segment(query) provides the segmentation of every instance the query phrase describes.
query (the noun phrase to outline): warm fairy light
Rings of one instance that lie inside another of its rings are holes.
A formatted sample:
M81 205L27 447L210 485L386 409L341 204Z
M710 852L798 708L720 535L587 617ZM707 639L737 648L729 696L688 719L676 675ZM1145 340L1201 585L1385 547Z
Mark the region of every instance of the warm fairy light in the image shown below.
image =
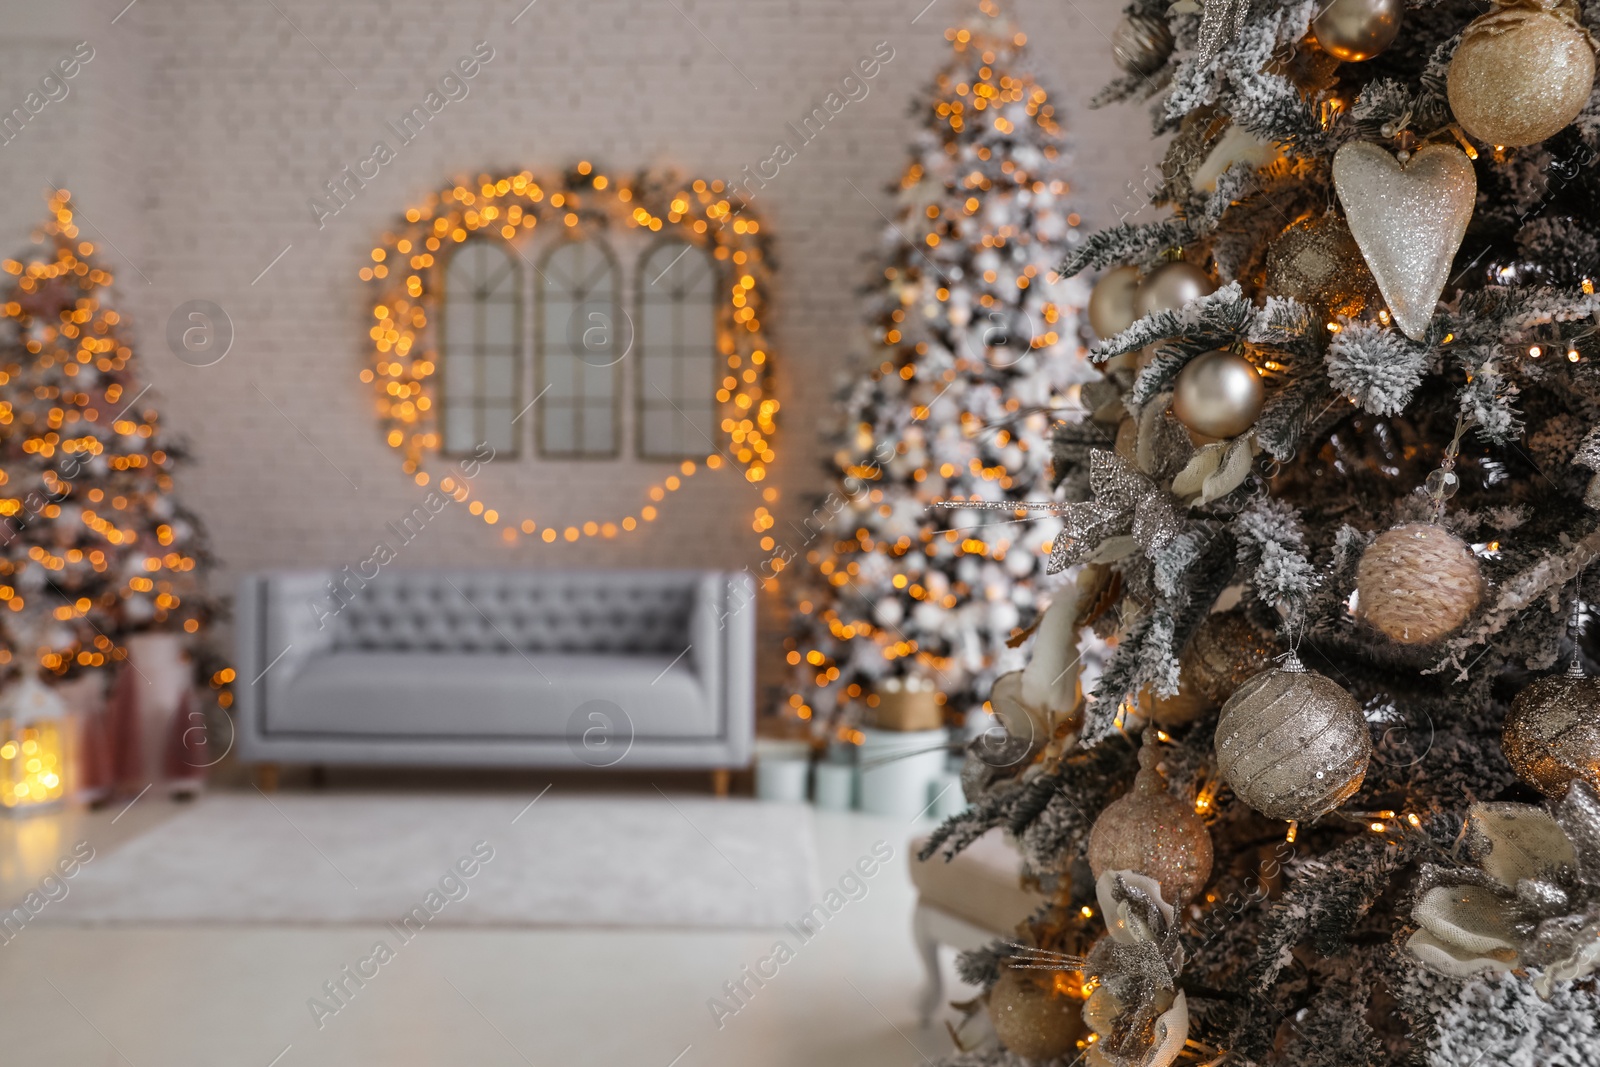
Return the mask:
M9 721L0 724L0 782L0 807L11 809L33 807L59 801L65 793L62 775L65 760L60 730L54 720L43 720L15 726Z
M1287 843L1294 843L1297 837L1298 825L1298 821L1289 821L1285 839Z
M1540 346L1536 345L1531 345L1528 350L1528 356L1535 358L1539 358L1542 354L1542 350Z
M1091 906L1085 905L1080 908L1081 915L1086 919L1092 918L1094 914L1094 910Z
M404 221L371 250L372 265L360 268L358 277L378 285L369 335L373 343L371 365L360 372L361 380L374 385L386 443L401 454L403 470L424 485L425 467L439 460L437 320L448 247L474 236L518 242L540 225L559 224L574 237L612 227L666 233L711 253L727 298L716 306L715 348L733 370L716 393L727 450L750 483L761 483L776 455L772 444L779 404L772 394L770 351L765 332L770 272L760 224L722 181L682 183L667 174L644 174L630 188L584 161L559 178L539 179L530 171L451 184L404 213ZM473 513L492 525L507 520L501 536L508 544L544 525L531 518L513 518L477 499ZM578 522L585 538L638 529L638 518L629 516L615 522ZM700 466L691 459L648 494L655 501L678 489ZM713 471L723 467L723 455L716 448L703 461ZM547 544L561 537L547 525L540 535ZM653 521L657 510L645 506L638 515Z
M1408 813L1405 818L1408 823L1414 828L1420 828L1420 818L1414 813Z
M1158 739L1163 742L1169 742L1172 740L1171 736L1164 731L1157 729L1157 735Z
M1566 354L1569 362L1579 362L1580 356L1576 349L1569 349Z

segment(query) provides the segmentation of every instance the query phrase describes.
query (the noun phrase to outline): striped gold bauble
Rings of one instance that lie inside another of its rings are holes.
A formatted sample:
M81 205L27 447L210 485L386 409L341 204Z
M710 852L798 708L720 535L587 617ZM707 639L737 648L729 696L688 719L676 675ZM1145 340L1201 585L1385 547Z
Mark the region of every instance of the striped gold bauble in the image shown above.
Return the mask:
M1299 820L1314 819L1338 807L1360 788L1371 756L1371 740L1359 703L1334 681L1305 667L1293 652L1282 667L1263 672L1242 685L1224 705L1215 734L1215 749L1221 776L1238 798L1260 813L1272 819Z

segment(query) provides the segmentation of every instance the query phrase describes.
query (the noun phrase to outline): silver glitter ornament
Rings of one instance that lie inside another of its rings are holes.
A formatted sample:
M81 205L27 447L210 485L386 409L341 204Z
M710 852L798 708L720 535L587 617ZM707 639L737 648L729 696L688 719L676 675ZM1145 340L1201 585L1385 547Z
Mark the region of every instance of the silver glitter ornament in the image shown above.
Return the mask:
M1251 429L1264 404L1264 388L1260 375L1250 362L1231 352L1217 350L1202 354L1189 361L1180 372L1175 383L1172 405L1173 415L1191 430L1208 437L1220 439L1234 437Z
M1403 164L1378 145L1349 141L1336 152L1331 173L1350 229L1399 329L1415 341L1424 337L1473 212L1476 196L1476 179L1473 167L1463 151L1451 145L1427 144Z
M1452 113L1468 134L1490 144L1513 147L1530 145L1548 138L1575 120L1589 99L1596 74L1594 42L1577 18L1577 6L1555 0L1527 0L1501 5L1473 21L1463 33L1447 72L1447 93Z
M1206 272L1195 265L1182 261L1170 261L1156 268L1141 282L1135 297L1135 311L1140 318L1156 312L1178 310L1191 301L1213 293L1216 287Z
M1360 788L1371 756L1371 741L1359 703L1347 692L1327 677L1308 670L1292 652L1283 667L1261 673L1240 687L1223 707L1214 738L1220 775L1238 797L1256 811L1272 819L1301 820L1317 818L1339 806Z
M1391 45L1400 32L1404 5L1402 0L1331 0L1321 6L1311 23L1311 32L1322 49L1343 62L1358 62L1371 59Z
M1046 573L1055 574L1077 563L1110 561L1138 550L1155 551L1168 543L1184 529L1171 495L1132 463L1110 451L1095 449L1090 452L1090 486L1095 498L1052 507L1063 517L1063 531L1055 538Z
M1532 683L1515 698L1505 721L1501 747L1518 776L1552 798L1564 797L1574 779L1583 779L1600 790L1600 679L1589 677L1575 661L1565 674L1542 678Z
M1125 330L1138 318L1135 308L1135 299L1140 280L1138 268L1131 266L1122 266L1109 271L1096 282L1091 292L1088 304L1088 315L1091 328L1100 339L1107 339L1113 337Z
M1249 14L1250 0L1206 0L1201 7L1201 23L1198 34L1197 49L1202 62L1209 62L1216 57L1225 43L1238 37L1245 25Z
M1174 37L1165 19L1159 15L1131 14L1125 16L1114 30L1111 39L1113 59L1120 68L1131 74L1147 75L1159 70L1170 56L1174 47Z

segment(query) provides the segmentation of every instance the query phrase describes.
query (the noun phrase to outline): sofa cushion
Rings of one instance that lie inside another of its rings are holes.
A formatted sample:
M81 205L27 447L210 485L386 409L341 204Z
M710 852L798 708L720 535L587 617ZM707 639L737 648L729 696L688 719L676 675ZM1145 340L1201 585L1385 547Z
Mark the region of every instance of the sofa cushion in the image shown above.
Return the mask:
M625 735L629 721L635 738L701 738L717 735L722 724L692 670L671 655L621 656L596 654L371 652L343 651L312 656L286 686L283 696L266 707L266 732L435 737L512 737L520 739L565 739L598 722L588 712L617 718L613 705L626 719L606 726Z
M1023 888L1021 883L1022 863L1019 852L1005 837L1002 827L991 829L947 862L939 852L926 861L916 859L928 839L916 838L910 848L911 878L920 895L920 902L930 904L996 934L1009 934L1046 902L1042 894Z

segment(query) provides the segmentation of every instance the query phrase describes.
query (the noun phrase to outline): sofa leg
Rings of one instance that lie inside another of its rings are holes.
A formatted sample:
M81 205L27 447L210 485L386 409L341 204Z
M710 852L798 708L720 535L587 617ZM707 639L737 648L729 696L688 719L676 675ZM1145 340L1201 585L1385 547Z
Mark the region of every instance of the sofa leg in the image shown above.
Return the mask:
M726 768L716 768L711 771L712 790L715 796L719 798L725 798L729 795L731 772Z
M255 784L262 793L272 793L277 791L279 782L279 765L275 763L261 763L254 767Z

